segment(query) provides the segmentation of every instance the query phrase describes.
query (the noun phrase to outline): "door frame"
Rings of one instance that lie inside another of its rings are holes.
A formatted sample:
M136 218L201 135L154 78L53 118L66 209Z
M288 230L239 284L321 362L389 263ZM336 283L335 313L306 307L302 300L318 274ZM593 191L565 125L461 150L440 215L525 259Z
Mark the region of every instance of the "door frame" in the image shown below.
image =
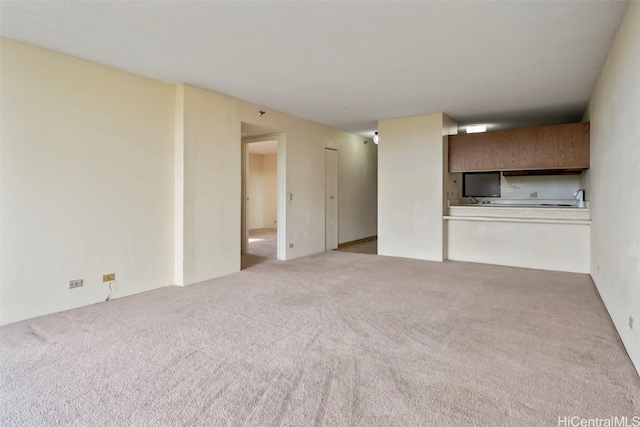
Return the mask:
M241 153L242 151L241 171L241 254L248 254L247 204L247 179L249 156L249 152L247 148L247 144L269 140L277 140L277 148L276 152L277 158L277 260L286 260L286 185L286 140L285 133L281 132L247 137L241 137Z
M325 224L325 251L337 249L339 246L339 193L339 184L338 180L339 172L339 160L338 149L329 147L325 147L324 153L325 161L325 177L324 202L325 210L324 208ZM335 152L335 196L333 196L335 199L335 247L328 248L327 241L328 232L327 221L328 200L327 197L327 150Z

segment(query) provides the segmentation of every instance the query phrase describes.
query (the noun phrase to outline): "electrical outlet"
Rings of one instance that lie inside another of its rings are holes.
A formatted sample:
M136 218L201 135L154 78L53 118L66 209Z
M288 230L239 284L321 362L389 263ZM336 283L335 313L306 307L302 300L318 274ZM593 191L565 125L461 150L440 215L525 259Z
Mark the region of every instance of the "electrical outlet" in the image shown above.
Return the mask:
M69 281L69 289L73 289L78 288L83 286L83 279L79 279L77 280L73 280Z
M534 199L538 197L537 191L535 192L530 192L530 198L534 198Z
M103 282L115 281L115 273L109 273L111 274L107 274L103 275Z
M629 325L632 330L633 328L634 318L631 316L629 316Z
M294 243L289 243L288 247L291 248L295 247L294 246Z

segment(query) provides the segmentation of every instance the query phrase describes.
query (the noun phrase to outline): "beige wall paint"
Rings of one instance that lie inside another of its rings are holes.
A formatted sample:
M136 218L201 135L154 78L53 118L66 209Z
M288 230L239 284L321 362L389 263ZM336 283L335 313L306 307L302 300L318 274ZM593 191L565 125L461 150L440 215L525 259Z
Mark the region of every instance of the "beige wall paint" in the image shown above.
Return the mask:
M241 140L238 101L209 91L185 85L177 85L176 96L183 96L181 114L184 119L182 142L175 145L183 147L183 188L175 191L184 191L183 222L175 225L183 228L182 251L176 246L176 253L182 252L182 260L183 276L176 278L176 284L183 285L195 283L234 272L240 270L241 202Z
M378 150L376 145L370 140L366 145L363 138L344 138L339 140L337 145L338 153L338 242L339 244L377 235L377 160Z
M1 39L1 140L0 303L0 320L2 324L103 301L109 292L102 280L102 274L115 272L114 298L173 284L174 197L174 88L170 85L24 44ZM84 287L69 291L68 282L73 279L84 279Z
M448 200L456 201L462 198L462 173L449 173L446 179L445 178L445 183L447 183L446 196Z
M314 123L301 120L283 113L245 102L240 102L240 120L281 131L286 135L284 140L280 140L280 150L285 149L286 191L282 194L278 207L286 217L285 242L279 242L285 246L291 243L295 244L293 248L285 247L285 260L324 251L324 201L322 196L324 189L323 149L325 143L330 143L329 128ZM288 192L294 196L290 202L287 197ZM260 110L266 111L266 115L258 116ZM279 225L284 221L279 220Z
M640 64L640 2L631 2L608 57L607 61L590 102L586 119L591 121L591 166L588 179L589 187L587 193L591 201L592 226L591 231L591 274L596 285L635 367L640 372L640 219L640 167ZM635 318L634 330L629 327L629 315Z
M278 159L278 184L287 189L278 196L278 230L285 235L280 248L286 255L280 259L291 259L324 251L325 237L324 192L324 148L336 148L339 152L353 146L364 144L364 139L359 136L291 116L262 106L240 101L240 120L244 122L254 124L281 131ZM376 209L374 197L366 197L356 210L348 205L339 206L339 221L356 224L364 212L369 212ZM343 191L342 183L356 186L361 190L347 190L364 192L370 195L376 185L375 181L351 179L359 174L358 163L354 162L352 173L339 174L339 191ZM365 222L352 235L356 239L375 235L376 231L371 224ZM260 110L267 111L263 116L257 115ZM367 150L377 150L370 143ZM339 153L339 163L351 161L343 160ZM292 200L288 200L288 194L292 194ZM293 242L294 248L286 247Z
M442 190L441 202L443 214L448 213L448 201L450 196L457 192L458 183L457 179L452 180L451 177L458 174L450 174L448 169L449 165L449 135L454 135L458 133L458 128L457 123L452 120L446 115L442 115L442 155L441 159ZM442 260L447 259L448 247L448 237L446 224L443 221L442 234Z
M280 130L277 181L286 190L278 201L278 229L287 237L280 242L279 258L293 258L324 250L324 147L347 147L364 143L361 137L187 85L170 85L28 45L2 39L2 121L0 201L0 322L5 323L98 302L107 296L107 287L100 282L101 274L115 272L114 298L172 284L190 284L236 271L240 269L241 120ZM362 206L345 206L340 212L341 219L358 218L376 208L369 196ZM364 193L376 193L374 180L354 180ZM84 278L85 287L69 291L68 280ZM352 173L345 167L345 183L363 170L357 161ZM353 234L359 238L375 234L375 229L363 227ZM267 110L266 116L256 117L259 110ZM286 201L287 192L293 193L294 200ZM295 242L295 248L286 249L287 242Z
M277 228L277 154L262 155L263 175L263 213L262 224L263 228Z
M184 85L177 85L175 88L174 103L174 207L174 245L173 249L174 255L174 272L173 283L177 285L184 285L184 230L185 218L184 206L185 172L184 117Z
M431 114L379 121L378 126L380 137L378 163L379 188L378 197L378 253L382 255L395 256L438 261L442 261L445 256L444 250L445 246L443 216L445 199L444 195L446 168L446 126L442 113Z
M247 226L249 230L263 228L264 219L263 215L264 205L264 201L263 156L258 154L249 153L247 176Z
M580 187L580 179L581 175L553 175L549 176L513 176L507 177L501 176L501 198L508 199L530 199L530 192L537 192L537 199L570 199L574 198L574 194Z
M448 243L448 258L453 260L540 269L584 273L589 273L590 235L588 224L547 223L492 221L480 221L458 219L447 221Z
M276 228L277 220L277 154L265 155L249 153L249 157L247 179L247 224L249 230L264 228Z

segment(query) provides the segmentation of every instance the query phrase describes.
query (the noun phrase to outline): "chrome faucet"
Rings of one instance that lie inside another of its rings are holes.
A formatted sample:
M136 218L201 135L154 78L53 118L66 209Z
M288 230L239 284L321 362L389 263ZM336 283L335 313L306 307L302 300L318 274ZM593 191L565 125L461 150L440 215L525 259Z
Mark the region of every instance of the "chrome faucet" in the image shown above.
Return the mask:
M475 197L471 196L469 196L470 201L474 204L478 204L479 202Z
M581 208L585 207L585 193L583 189L580 189L574 194L575 198L578 202L577 206Z

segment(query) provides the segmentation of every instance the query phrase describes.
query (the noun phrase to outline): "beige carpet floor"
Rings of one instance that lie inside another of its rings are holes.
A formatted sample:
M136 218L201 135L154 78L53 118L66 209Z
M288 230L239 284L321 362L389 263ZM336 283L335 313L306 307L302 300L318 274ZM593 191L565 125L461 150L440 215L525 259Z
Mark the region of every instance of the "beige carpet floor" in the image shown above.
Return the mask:
M275 260L277 256L277 230L275 229L261 228L263 229L257 229L249 230L248 254L245 254L242 259L242 270L269 260Z
M583 275L456 262L436 263L333 251L287 262L267 260L239 273L184 288L171 287L0 327L0 425L155 426L276 426L351 425L358 426L557 426L559 417L574 416L589 418L640 414L640 382L588 275Z
M359 243L353 244L339 248L338 251L344 252L357 253L377 255L377 239L373 239L368 241Z

